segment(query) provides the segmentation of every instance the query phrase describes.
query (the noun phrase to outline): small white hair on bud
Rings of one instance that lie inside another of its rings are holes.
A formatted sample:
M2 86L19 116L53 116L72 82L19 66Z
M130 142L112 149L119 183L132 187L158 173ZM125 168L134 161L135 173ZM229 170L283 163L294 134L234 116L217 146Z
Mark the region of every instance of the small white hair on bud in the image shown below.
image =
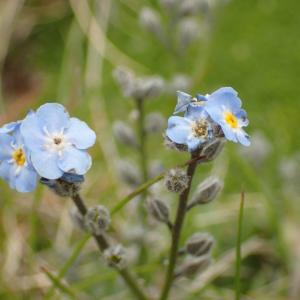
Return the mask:
M209 254L214 244L214 239L210 234L206 233L194 233L187 241L185 247L187 252L191 255L199 257L200 256Z
M154 198L150 198L147 202L147 207L149 212L156 220L164 223L168 223L169 221L169 209L165 202L159 199Z
M85 228L92 234L98 235L101 234L108 229L109 226L111 221L110 216L110 214L107 208L101 205L96 205L88 209L87 213L85 214L84 219Z
M126 267L127 263L127 256L126 251L122 245L120 244L116 245L111 246L104 251L103 254L104 259L108 266L116 268L120 270Z

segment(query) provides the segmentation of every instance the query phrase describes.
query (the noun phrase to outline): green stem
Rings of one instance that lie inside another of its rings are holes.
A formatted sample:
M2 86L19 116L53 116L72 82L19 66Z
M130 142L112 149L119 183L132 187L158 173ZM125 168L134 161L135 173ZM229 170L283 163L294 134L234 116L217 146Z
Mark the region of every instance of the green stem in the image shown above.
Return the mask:
M137 299L142 300L147 300L147 298L144 294L143 292L137 284L135 280L132 276L128 271L127 269L121 269L123 270L116 269L125 282ZM72 198L73 201L80 213L84 216L87 212L87 208L82 198L79 194L75 194ZM99 250L102 252L107 248L109 247L109 244L107 240L104 235L98 234L100 235L94 234L93 236L97 243Z
M174 276L174 271L178 255L179 243L182 228L185 216L188 199L189 194L194 173L197 166L197 161L195 161L188 165L187 174L189 176L189 180L187 189L183 191L180 195L179 200L175 222L172 231L172 243L170 251L169 259L169 263L166 275L164 286L161 293L160 300L164 300L168 297L173 280Z
M163 179L167 171L165 171L153 178L145 182L134 190L134 191L129 194L122 199L113 207L111 211L111 215L113 215L122 209L128 203L134 198L138 195L142 193L144 191L149 187ZM205 157L197 156L196 156L184 163L176 166L174 167L184 167L194 163L201 162L203 158L205 161Z
M240 300L240 293L241 295L240 288L240 276L241 256L241 247L242 227L243 220L244 204L244 198L245 200L244 192L241 193L240 210L239 209L238 227L237 239L236 248L236 268L235 281L236 279L235 286L235 300Z

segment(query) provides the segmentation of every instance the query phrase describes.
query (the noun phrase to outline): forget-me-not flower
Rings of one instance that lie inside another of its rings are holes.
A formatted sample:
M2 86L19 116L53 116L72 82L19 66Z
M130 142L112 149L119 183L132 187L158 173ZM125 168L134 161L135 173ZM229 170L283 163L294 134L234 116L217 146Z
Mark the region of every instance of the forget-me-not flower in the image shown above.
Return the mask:
M205 109L213 121L220 125L225 136L229 140L235 142L239 142L245 146L249 146L250 144L249 136L247 134L242 128L249 124L245 110L241 109L241 105L242 103L238 96L238 94L233 88L229 87L225 87L219 89L210 95L209 94L208 100L205 104Z
M212 125L210 121L207 113L201 105L200 106L196 106L192 109L187 111L184 117L177 116L173 116L169 118L168 123L168 127L166 131L166 136L172 141L178 144L185 144L188 148L189 152L193 152L202 144L208 141L213 138L212 131Z
M201 106L205 105L205 102L209 99L207 98L209 95L204 96L200 94L197 94L195 98L190 95L181 91L177 91L177 104L175 108L174 114L180 113L181 112L185 112L187 111L189 107L194 107Z
M20 133L20 129L21 121L5 124L0 130L0 177L7 181L12 189L15 189L19 192L30 192L34 190L36 186L37 174L32 165L29 157L28 152L24 144L24 141Z
M21 124L21 131L27 147L30 151L31 160L34 167L40 176L49 179L56 179L61 177L64 173L69 172L81 175L85 174L91 166L91 156L85 151L95 143L96 136L93 130L90 129L86 123L76 118L70 118L64 107L57 103L48 103L43 105L34 113L26 117Z

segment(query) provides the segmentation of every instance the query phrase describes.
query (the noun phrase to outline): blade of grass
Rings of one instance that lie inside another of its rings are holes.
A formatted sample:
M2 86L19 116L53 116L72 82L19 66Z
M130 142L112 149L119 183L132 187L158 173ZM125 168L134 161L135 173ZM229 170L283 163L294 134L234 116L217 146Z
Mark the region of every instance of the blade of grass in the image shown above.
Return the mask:
M63 283L60 280L57 276L55 276L48 270L44 267L41 267L42 272L44 272L49 279L50 279L54 286L62 292L67 295L72 299L76 300L79 299L72 290Z
M241 258L241 245L242 229L243 219L244 205L245 195L243 191L241 192L240 211L239 209L238 223L237 241L236 246L236 262L235 281L235 300L240 300L241 289L240 286L240 278Z
M67 272L74 263L80 254L82 250L91 236L90 235L86 235L85 237L81 239L73 250L72 254L59 271L57 277L59 279L61 279ZM53 295L55 287L56 286L52 286L48 291L44 297L45 300L50 300Z

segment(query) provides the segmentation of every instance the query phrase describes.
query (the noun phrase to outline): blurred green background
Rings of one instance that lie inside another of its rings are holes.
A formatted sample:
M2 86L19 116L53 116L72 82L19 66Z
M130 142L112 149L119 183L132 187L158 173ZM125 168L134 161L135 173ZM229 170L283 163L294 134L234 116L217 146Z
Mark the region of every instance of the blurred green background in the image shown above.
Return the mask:
M217 161L198 170L195 185L209 173L218 174L224 181L225 188L218 200L204 208L194 210L185 223L184 238L196 231L207 231L213 234L217 242L213 253L214 263L203 277L204 287L199 278L181 282L187 294L174 294L172 299L201 299L229 299L234 299L234 249L236 241L237 217L241 190L246 191L246 202L243 239L245 257L242 268L242 292L245 299L300 299L299 185L300 171L300 133L297 127L300 109L298 79L300 72L299 1L259 0L206 0L199 11L193 11L181 18L198 22L198 27L189 26L186 33L180 35L180 18L174 16L160 3L168 1L124 0L107 1L5 0L0 3L1 124L22 118L27 111L49 101L56 101L64 104L72 114L86 120L97 133L98 143L92 150L93 166L87 177L83 192L89 204L102 203L110 208L132 189L123 183L118 175L118 160L128 158L138 162L138 154L115 141L112 131L113 121L122 120L135 127L134 102L124 97L120 88L113 77L113 69L124 66L139 76L160 75L165 81L165 89L161 96L146 102L146 112L160 111L166 119L172 114L176 100L174 75L184 74L188 83L185 92L207 94L222 86L231 86L239 92L250 121L247 131L252 137L252 146L246 150L235 144L227 143L223 154ZM56 274L83 236L81 232L73 228L69 216L70 202L53 195L41 186L35 193L23 195L10 190L5 182L0 182L0 299L43 299L53 284L40 268L45 267ZM65 276L65 283L82 299L132 299L125 287L101 261L91 240ZM149 261L139 265L133 260L133 269L141 276L160 286L163 261L167 254L169 237L162 225L150 223L148 244L159 249L153 254L149 245ZM159 160L166 169L188 159L187 154L172 152L163 146L162 133L148 138L147 145L149 160ZM133 222L134 205L113 217L113 222L120 231L120 238L135 256L139 243L135 238L139 225ZM151 8L158 16L165 34L162 38L146 26L140 14L144 7ZM57 288L49 299L67 299L71 296ZM166 196L172 209L176 203L176 196ZM192 37L189 45L183 45L190 33Z

